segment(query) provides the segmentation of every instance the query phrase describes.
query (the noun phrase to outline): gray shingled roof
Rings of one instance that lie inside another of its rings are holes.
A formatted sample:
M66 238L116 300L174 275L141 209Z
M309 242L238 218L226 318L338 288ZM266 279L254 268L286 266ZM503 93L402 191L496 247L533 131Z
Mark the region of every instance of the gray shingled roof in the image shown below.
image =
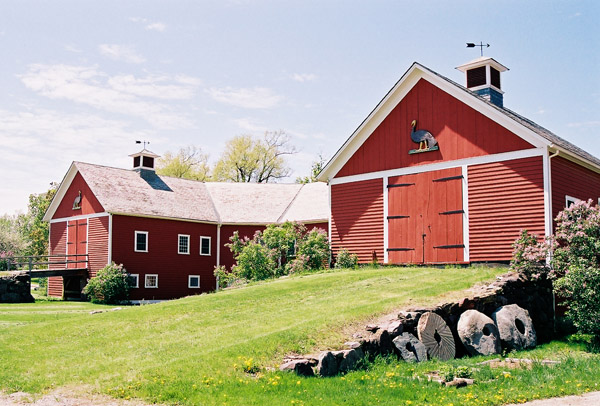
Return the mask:
M115 213L194 220L228 224L268 224L288 220L305 221L310 222L328 219L328 192L326 184L271 184L203 182L157 175L154 171L146 170L137 171L78 162L73 163L107 212ZM291 215L285 215L291 207Z
M525 117L520 115L513 111L504 107L499 107L488 100L463 86L444 76L414 61L413 65L417 64L423 69L440 78L443 79L456 87L481 100L510 118L520 124L547 140L556 146L565 150L580 158L588 161L600 167L600 159L594 156L575 145L564 139Z

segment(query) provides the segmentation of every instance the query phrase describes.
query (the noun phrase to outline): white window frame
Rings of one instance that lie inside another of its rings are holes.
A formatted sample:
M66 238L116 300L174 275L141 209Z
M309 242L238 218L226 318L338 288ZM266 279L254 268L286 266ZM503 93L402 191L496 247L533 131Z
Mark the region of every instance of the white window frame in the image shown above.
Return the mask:
M146 231L137 231L137 229L134 233L134 251L137 252L148 252L148 247L149 243L148 238L148 232ZM137 243L138 235L145 235L145 250L138 250L138 245Z
M200 275L188 275L188 288L195 289L200 289ZM197 278L198 280L198 285L196 286L192 286L191 283L191 279L193 278Z
M575 204L581 202L581 199L576 198L568 195L565 195L565 208L567 208L569 207L569 203Z
M139 274L128 274L128 278L136 277L135 278L135 285L130 285L130 288L139 288Z
M211 254L211 237L209 236L200 236L200 241L199 254L203 256L210 256ZM202 245L203 240L208 240L208 253L203 253L202 250Z
M158 274L146 274L145 277L145 288L158 288ZM154 286L148 285L148 277L155 277L156 279L156 285Z
M182 234L178 234L178 238L177 242L178 242L177 246L178 246L177 250L178 254L187 255L191 254L190 253L190 244L191 240L190 235ZM186 252L182 252L181 249L181 238L183 237L187 237L187 250Z

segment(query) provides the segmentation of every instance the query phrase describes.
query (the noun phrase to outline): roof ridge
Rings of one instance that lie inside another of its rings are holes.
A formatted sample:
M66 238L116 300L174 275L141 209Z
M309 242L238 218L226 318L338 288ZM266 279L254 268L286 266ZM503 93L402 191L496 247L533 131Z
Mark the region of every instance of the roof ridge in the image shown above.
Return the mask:
M201 182L205 184L205 188L208 194L210 201L212 207L216 215L218 224L221 225L222 223L221 215L216 206L213 196L210 189L211 188L206 185L206 182Z
M294 202L295 202L300 192L304 187L307 184L301 184L300 188L298 190L294 196L278 218L276 223L280 223L282 218L285 216Z

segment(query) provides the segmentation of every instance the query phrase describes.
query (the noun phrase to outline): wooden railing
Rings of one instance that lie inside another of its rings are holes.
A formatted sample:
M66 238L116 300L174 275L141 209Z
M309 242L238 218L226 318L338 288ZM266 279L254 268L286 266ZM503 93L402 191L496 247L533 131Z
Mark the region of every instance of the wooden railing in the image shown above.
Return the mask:
M87 273L88 267L88 254L71 254L69 255L53 255L31 256L9 257L3 259L6 263L6 269L16 271L25 271L36 276L47 276L64 275L68 271L73 271L73 273L80 273L84 271Z

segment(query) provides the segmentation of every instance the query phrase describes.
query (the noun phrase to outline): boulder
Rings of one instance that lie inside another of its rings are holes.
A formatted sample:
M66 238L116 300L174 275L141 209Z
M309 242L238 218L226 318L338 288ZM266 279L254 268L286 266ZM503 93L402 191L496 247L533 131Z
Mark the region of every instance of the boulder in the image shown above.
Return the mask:
M463 344L470 355L485 355L498 354L501 350L500 339L497 328L493 320L484 314L476 310L466 310L460 317L457 326L458 335Z
M386 331L387 330L392 340L403 333L403 323L399 320L393 320L395 321L391 321L386 327Z
M338 372L343 373L348 372L355 369L359 361L363 359L364 355L362 349L359 348L355 349L341 351L342 355L342 359L338 366Z
M502 348L508 350L519 350L533 348L536 346L537 338L533 324L528 311L514 304L499 307L492 315L492 318L497 325Z
M444 361L455 358L456 350L454 339L452 332L442 317L432 312L427 312L420 317L417 326L417 332L419 340L425 345L430 356Z
M408 362L421 362L427 360L427 350L424 344L419 341L415 336L410 333L405 332L400 335L393 340L393 343L400 357L404 360Z
M314 376L314 372L311 366L311 362L306 359L296 359L298 360L293 360L285 363L280 366L280 371L289 371L294 372L298 375L303 376Z
M372 357L379 355L387 355L393 352L393 346L391 338L387 330L381 329L376 332L365 338L362 348L365 354L367 354Z
M327 377L334 376L338 374L338 364L335 355L329 351L325 351L320 354L318 363L317 367L317 371L320 376Z

